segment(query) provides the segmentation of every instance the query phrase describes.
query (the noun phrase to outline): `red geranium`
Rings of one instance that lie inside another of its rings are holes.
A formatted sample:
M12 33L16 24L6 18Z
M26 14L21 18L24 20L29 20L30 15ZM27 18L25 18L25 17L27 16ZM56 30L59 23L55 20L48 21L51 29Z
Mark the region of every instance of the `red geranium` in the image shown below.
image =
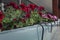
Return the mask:
M41 12L37 13L42 17L43 14Z
M25 19L26 18L20 18L20 21L24 23L26 22Z
M0 11L0 21L1 23L4 17L4 15L2 11Z
M30 11L30 7L25 5L25 4L22 3L20 6L21 6L21 10L27 13L31 12Z
M16 21L18 19L14 18L13 21Z
M17 3L13 2L8 3L11 5L15 5Z
M44 10L44 7L43 6L39 6L38 9L40 11Z
M6 5L7 6L11 6L15 5L15 2L11 2Z
M6 5L6 7L11 6L16 9L19 9L18 5L14 2L10 2L10 3Z
M22 8L23 11L27 13L31 12L30 11L30 9L27 5L26 7Z
M28 12L28 7L25 7L27 6L23 3L21 3L20 6L21 8L20 9L25 12Z
M29 8L30 6L31 10L35 10L33 9L37 8L37 5L33 4L29 4Z
M15 9L19 9L18 5L14 2L10 2L10 5L14 7Z
M19 9L19 6L16 4L12 6L16 9Z
M28 18L30 18L30 13L27 13L25 17Z
M21 3L20 6L21 8L25 8L27 6L23 3Z

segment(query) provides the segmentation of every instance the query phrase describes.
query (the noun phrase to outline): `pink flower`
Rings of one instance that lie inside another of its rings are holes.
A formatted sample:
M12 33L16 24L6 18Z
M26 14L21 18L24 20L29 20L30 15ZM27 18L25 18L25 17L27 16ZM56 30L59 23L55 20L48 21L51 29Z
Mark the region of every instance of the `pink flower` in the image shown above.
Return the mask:
M59 19L54 15L53 14L52 19L55 21Z
M47 14L47 17L51 19L52 17L52 15L51 14Z
M38 9L40 11L44 10L44 7L43 6L39 6Z
M43 14L42 17L45 18L49 19L46 14Z
M39 11L39 15L43 18L45 18L49 19L49 17L47 15L40 12Z
M49 18L55 21L55 20L59 19L54 15L49 14L47 15L48 17Z

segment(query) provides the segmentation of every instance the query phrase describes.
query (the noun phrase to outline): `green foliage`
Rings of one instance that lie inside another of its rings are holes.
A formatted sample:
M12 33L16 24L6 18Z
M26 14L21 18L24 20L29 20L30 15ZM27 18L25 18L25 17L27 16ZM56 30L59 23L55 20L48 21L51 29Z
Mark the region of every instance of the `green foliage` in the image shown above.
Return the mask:
M37 24L41 22L44 22L53 21L48 19L49 18L45 18L41 17L38 13L38 10L37 9L35 10L30 10L30 8L28 13L27 13L23 11L28 11L28 8L22 9L24 10L18 9L16 9L11 6L8 6L5 11L4 14L5 16L3 20L2 19L3 27L3 28L8 29L20 28L32 25ZM39 12L46 14L44 13L48 13L44 10L43 10ZM26 16L27 14L27 18Z

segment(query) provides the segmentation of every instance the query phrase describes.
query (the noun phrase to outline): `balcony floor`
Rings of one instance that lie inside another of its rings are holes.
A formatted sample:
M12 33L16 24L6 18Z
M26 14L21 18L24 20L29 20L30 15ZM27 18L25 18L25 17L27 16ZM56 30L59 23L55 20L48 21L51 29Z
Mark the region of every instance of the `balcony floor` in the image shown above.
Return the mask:
M58 26L56 31L54 33L51 40L60 40L60 26Z

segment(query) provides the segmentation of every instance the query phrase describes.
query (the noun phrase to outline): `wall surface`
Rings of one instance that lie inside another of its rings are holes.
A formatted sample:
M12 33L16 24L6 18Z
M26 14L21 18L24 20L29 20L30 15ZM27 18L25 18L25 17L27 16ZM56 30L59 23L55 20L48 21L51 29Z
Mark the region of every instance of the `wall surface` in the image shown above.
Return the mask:
M29 0L32 2L38 5L42 5L43 6L50 12L52 12L52 0Z
M16 2L18 5L19 1L20 0L2 0L2 2L6 3L4 4L11 2Z

